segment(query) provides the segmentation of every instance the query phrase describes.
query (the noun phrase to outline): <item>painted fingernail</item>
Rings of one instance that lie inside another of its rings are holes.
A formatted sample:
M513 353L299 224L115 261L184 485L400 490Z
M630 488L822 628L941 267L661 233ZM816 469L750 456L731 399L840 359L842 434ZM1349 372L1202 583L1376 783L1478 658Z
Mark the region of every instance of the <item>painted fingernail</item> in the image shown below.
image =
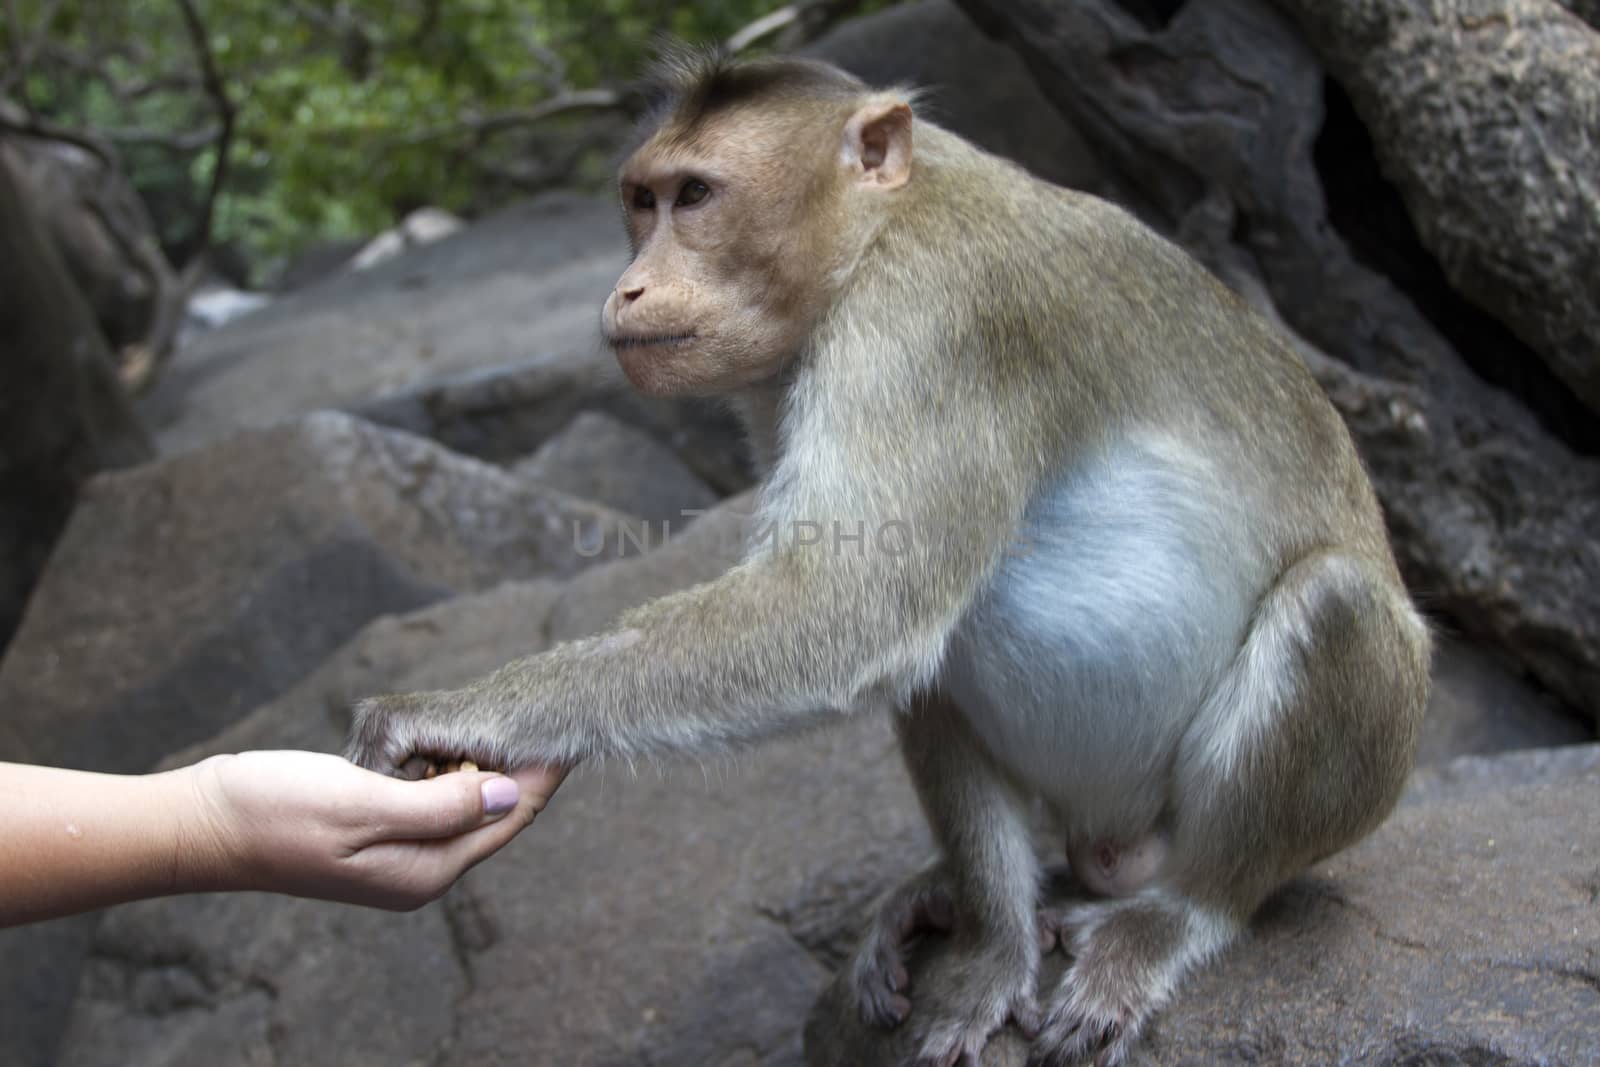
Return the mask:
M516 782L510 778L501 776L485 781L481 788L485 815L498 815L509 811L516 806L518 798L518 788Z

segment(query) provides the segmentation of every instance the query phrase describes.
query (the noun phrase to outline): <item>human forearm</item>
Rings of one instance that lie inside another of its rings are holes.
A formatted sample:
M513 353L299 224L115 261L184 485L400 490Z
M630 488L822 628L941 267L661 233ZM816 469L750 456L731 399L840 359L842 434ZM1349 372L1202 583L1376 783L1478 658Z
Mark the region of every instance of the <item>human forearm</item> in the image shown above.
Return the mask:
M404 784L322 753L285 751L222 755L170 772L141 776L109 775L0 763L0 927L167 893L221 890L263 890L397 909L416 908L443 893L463 872L507 843L541 810L566 773L562 768L530 767L509 776L467 771Z
M184 856L196 843L184 841L194 821L186 816L196 800L188 769L142 776L111 775L0 762L0 926L52 917L158 894L186 891L193 867Z

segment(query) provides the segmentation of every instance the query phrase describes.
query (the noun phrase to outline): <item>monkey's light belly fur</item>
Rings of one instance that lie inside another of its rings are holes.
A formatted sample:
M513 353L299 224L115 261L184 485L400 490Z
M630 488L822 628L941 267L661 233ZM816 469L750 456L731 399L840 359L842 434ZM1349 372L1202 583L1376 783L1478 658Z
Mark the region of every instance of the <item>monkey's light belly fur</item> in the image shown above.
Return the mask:
M1237 655L1256 599L1275 577L1258 569L1247 574L1232 547L1248 534L1247 519L1205 458L1170 440L1153 435L1120 441L1071 470L1030 508L1022 539L955 636L945 682L987 746L1022 781L1035 784L1066 824L1068 840L1134 842L1149 836L1170 799L1166 796L1174 757L1202 758L1209 739L1190 725Z

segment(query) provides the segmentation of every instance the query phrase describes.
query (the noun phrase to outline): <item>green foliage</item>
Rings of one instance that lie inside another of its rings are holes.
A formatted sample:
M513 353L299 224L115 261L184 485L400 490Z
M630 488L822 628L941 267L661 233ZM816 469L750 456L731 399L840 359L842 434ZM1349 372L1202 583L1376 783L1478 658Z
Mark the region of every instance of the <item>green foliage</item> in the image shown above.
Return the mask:
M504 135L488 145L471 130L473 117L529 107L558 90L621 84L642 65L661 32L692 41L721 39L777 5L775 0L729 0L693 5L635 0L195 0L238 115L231 175L218 206L215 238L241 247L255 264L285 254L311 238L367 234L423 202L464 210L482 193L484 159L516 159L530 147ZM191 143L217 124L216 112L198 82L198 63L176 0L14 0L17 26L0 20L0 55L13 56L16 45L35 49L24 90L32 107L59 124L105 131L120 148L172 247L181 245L216 161L211 148ZM42 35L39 19L55 12Z

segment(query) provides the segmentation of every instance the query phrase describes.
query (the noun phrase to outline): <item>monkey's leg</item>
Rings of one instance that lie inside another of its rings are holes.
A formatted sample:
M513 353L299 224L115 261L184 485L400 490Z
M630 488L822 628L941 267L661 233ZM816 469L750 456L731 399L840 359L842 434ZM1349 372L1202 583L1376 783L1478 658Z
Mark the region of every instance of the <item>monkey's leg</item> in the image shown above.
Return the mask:
M1149 884L1127 899L1096 902L1062 910L1055 918L1073 962L1048 1006L1045 1024L1034 1046L1034 1063L1061 1067L1093 1057L1097 1067L1123 1064L1141 1028L1170 997L1185 974L1233 941L1263 898L1291 875L1371 831L1396 802L1411 762L1427 692L1428 636L1391 569L1348 555L1321 552L1290 567L1260 603L1251 629L1234 663L1191 723L1180 746L1171 785L1172 827L1169 853Z
M948 895L960 964L938 996L920 996L909 1016L922 1062L976 1064L988 1037L1010 1017L1030 1032L1037 1024L1034 993L1040 950L1037 918L1038 865L1029 831L1025 799L995 765L957 707L941 694L920 698L897 722L904 759L943 854L941 862L889 898L871 927L851 972L860 977L861 1010L866 1019L880 1018L881 989L897 984L900 946L907 907L927 902L936 917L938 897Z

